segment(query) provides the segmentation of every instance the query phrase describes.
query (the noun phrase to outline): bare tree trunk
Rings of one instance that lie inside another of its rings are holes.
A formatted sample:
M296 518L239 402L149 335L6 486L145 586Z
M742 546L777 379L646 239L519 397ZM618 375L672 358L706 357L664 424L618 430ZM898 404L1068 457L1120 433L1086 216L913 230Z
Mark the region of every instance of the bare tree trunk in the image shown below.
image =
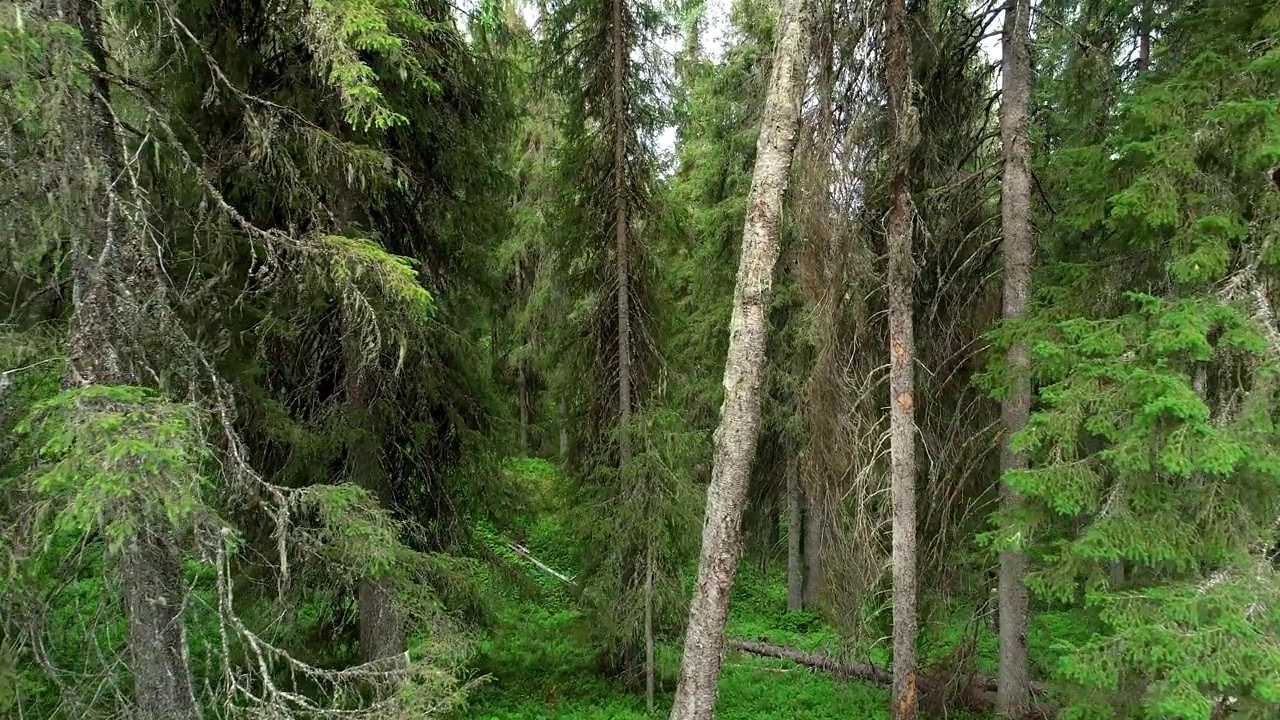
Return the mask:
M793 612L801 610L804 606L803 586L804 584L802 547L803 531L802 509L798 473L798 456L793 452L787 461L786 474L787 500L787 530L788 548L787 563L788 611Z
M1028 118L1030 73L1029 0L1010 0L1005 12L1001 117L1003 155L1002 202L1002 224L1004 267L1004 319L1017 320L1026 316L1030 293L1032 249L1030 156ZM1030 710L1029 675L1026 641L1028 614L1028 593L1025 585L1026 557L1020 550L1002 550L999 561L999 660L996 710L1001 717L1022 717ZM1025 457L1012 450L1012 436L1027 426L1031 401L1028 352L1025 342L1016 339L1007 352L1013 387L1001 406L1004 429L1001 447L1002 474L1027 467ZM1006 483L1001 483L1001 506L1006 513L1018 511L1023 501Z
M646 595L644 623L646 661L646 701L648 713L652 714L654 710L654 702L656 679L655 643L653 620L653 601L654 579L653 551L651 546L646 552L646 584L645 589Z
M1149 67L1150 61L1151 39L1150 14L1150 7L1149 2L1143 2L1140 8L1138 43L1139 47L1138 68L1139 73L1146 72Z
M348 448L348 475L355 484L373 494L382 508L388 509L391 504L389 479L382 465L379 438L380 426L374 417L376 410L376 378L362 366L358 357L350 357L347 402L356 415L370 416L360 420L362 436ZM406 649L406 637L392 583L384 578L367 577L361 580L358 591L360 650L362 661L369 662L401 654Z
M803 553L804 571L803 604L807 609L818 606L822 594L823 586L822 560L823 549L821 516L812 500L802 495L801 499L804 504L804 516L802 522L802 529L804 546Z
M630 460L629 426L631 411L631 360L629 272L629 224L626 196L626 137L622 114L624 98L623 87L625 76L622 20L622 0L612 0L613 42L614 68L613 91L615 228L617 281L618 345L620 451L620 465L625 466Z
M67 349L69 369L66 386L131 385L139 384L137 337L148 322L134 294L145 293L158 269L140 234L131 230L113 184L124 175L124 161L111 106L106 49L103 45L99 4L90 0L47 3L48 15L80 29L84 48L100 75L92 76L87 95L76 96L82 107L72 107L71 133L85 131L83 151L92 165L90 227L84 240L75 244L72 251L74 311ZM196 720L201 716L192 688L183 614L180 552L163 513L154 513L135 505L124 510L136 514L138 533L124 543L119 555L130 664L134 682L135 717L141 720Z
M917 629L916 534L914 388L913 284L915 272L912 254L913 210L907 179L909 155L914 139L916 118L911 95L910 41L906 29L905 0L887 0L885 24L886 77L892 138L891 149L893 159L892 197L887 229L888 265L888 305L890 372L890 417L892 532L893 619L893 694L892 715L895 720L914 720L918 715L915 652Z
M519 442L522 456L528 456L529 452L528 434L529 408L529 397L526 373L525 351L522 347L517 356L517 395L519 422ZM516 265L516 291L517 297L523 297L524 291L523 275L524 271L524 263L518 261Z
M343 391L351 428L359 434L348 444L346 456L346 475L352 483L371 493L383 510L390 510L393 503L391 481L382 463L381 435L383 427L378 415L379 378L377 357L365 357L367 351L356 332L349 330L344 349L345 374ZM393 583L387 578L365 577L360 580L357 594L361 660L369 662L405 653L407 640ZM354 327L356 321L345 322L348 328Z
M809 22L805 0L787 0L765 105L748 205L723 384L724 394L721 422L716 432L712 476L708 490L698 575L689 615L679 681L671 716L672 720L713 720L718 679L722 663L728 600L742 548L742 513L758 437L760 390L765 358L765 334L773 270L779 254L780 217L798 130L802 94L809 54Z
M1119 589L1123 586L1125 579L1125 565L1123 560L1118 559L1109 562L1108 568L1109 574L1109 589L1114 590Z
M520 454L525 456L529 455L529 378L525 378L525 353L523 347L516 358L516 401L520 408ZM516 272L516 296L524 296L524 269L517 265Z
M518 361L517 372L519 416L519 445L523 456L529 456L528 427L529 423L528 408L529 403L525 363L522 356Z
M559 455L561 470L563 471L567 468L569 452L568 416L567 403L562 399L558 401L557 406L560 424L559 435Z
M188 662L180 581L180 560L169 537L169 527L144 529L122 552L123 590L131 664L130 668L134 675L135 700L140 720L194 719L199 717L192 691Z

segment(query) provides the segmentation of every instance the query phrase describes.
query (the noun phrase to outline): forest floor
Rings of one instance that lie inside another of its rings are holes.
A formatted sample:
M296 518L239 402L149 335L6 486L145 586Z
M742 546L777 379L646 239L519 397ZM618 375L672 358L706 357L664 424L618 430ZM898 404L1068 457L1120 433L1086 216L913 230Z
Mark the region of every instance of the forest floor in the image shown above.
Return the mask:
M486 677L472 693L464 717L470 720L630 720L650 717L644 710L643 693L625 688L620 682L601 677L594 669L592 650L581 638L577 615L558 581L543 576L543 598L510 606L498 627L481 641L475 669ZM854 717L869 720L889 719L889 687L873 682L843 679L790 662L729 651L721 677L717 716L721 720L819 720ZM836 631L811 612L786 612L785 573L780 569L762 570L759 563L742 563L730 606L729 639L769 643L836 657L843 645ZM926 623L918 653L924 669L950 654L967 637L972 638L974 670L982 674L995 674L996 639L986 624L973 624L969 613L957 613L955 621ZM1056 665L1055 641L1078 638L1086 629L1064 613L1042 612L1035 614L1028 640L1033 670L1046 669ZM659 687L655 716L666 717L677 676L680 647L665 642L658 647ZM553 518L538 522L525 544L537 556L552 564L563 555L563 534ZM890 662L886 639L842 656L888 669ZM984 716L953 712L948 717L957 720L978 720Z

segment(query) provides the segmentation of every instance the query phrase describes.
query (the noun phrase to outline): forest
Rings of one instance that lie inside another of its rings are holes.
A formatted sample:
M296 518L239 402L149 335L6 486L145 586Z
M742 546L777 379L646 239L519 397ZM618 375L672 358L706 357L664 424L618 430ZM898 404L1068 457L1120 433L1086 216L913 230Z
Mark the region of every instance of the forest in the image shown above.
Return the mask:
M19 720L445 720L1228 719L1280 718L1280 260L1280 0L0 0L0 416L0 718Z

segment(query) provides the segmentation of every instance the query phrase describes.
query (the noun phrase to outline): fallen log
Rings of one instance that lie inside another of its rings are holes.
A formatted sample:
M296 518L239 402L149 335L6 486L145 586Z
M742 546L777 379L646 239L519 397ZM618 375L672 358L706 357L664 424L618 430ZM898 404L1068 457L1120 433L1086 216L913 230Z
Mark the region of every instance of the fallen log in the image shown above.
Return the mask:
M767 643L732 640L727 644L731 649L759 656L789 660L803 666L825 671L847 679L859 679L882 684L888 684L893 680L889 672L868 663L841 663L830 657Z
M885 685L892 684L891 672L868 663L841 662L831 657L768 643L732 640L727 643L730 649L759 656L788 660L803 666L830 673L844 679L856 679ZM982 712L990 711L994 707L996 684L996 678L979 675L970 678L968 686L959 692L954 702L964 709ZM924 700L920 706L934 714L944 714L948 679L922 676L916 681ZM1049 720L1056 716L1054 711L1037 702L1030 717ZM1037 695L1045 693L1045 686L1041 683L1032 683L1032 692Z

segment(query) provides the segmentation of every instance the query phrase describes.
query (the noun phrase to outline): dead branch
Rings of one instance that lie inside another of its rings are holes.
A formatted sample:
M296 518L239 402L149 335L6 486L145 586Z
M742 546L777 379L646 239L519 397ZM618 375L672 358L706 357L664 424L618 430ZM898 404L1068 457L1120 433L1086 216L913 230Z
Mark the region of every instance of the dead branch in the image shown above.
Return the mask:
M517 543L507 543L509 548L547 574L550 575L561 582L572 587L577 587L576 583L572 578L557 571L539 560L526 548L522 545Z

